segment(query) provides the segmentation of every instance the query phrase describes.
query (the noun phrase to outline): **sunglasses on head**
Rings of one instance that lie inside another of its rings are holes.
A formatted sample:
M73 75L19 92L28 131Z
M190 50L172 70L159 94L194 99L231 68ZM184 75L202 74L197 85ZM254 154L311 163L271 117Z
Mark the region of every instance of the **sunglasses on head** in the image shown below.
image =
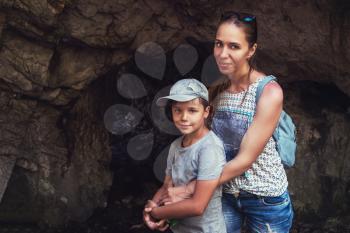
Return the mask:
M223 21L227 20L231 18L236 18L240 21L247 23L255 22L256 18L255 16L250 14L237 12L231 11L226 11L228 12L224 12L221 16L221 21Z

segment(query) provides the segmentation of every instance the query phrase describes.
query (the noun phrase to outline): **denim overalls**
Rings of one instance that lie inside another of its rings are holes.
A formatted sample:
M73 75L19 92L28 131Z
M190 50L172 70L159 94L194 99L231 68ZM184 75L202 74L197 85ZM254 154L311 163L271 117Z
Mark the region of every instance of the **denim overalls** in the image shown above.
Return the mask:
M242 112L244 111L239 112L233 109L227 109L227 111L216 111L212 123L212 129L223 142L224 144L225 153L227 162L235 157L239 150L242 139L248 128L249 123L252 119L253 115L248 113Z

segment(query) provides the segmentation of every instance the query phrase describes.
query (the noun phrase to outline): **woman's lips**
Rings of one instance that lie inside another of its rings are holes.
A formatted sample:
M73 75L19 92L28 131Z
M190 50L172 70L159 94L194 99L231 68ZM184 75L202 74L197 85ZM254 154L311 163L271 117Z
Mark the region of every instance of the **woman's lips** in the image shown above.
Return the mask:
M219 66L222 68L227 68L232 64L230 63L219 63Z

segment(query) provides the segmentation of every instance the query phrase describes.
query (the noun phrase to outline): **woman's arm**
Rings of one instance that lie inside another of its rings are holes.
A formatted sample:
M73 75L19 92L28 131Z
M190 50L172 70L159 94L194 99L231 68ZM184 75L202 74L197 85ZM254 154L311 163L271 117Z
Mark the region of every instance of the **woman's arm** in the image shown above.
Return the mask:
M219 183L222 184L227 182L233 178L242 174L251 167L253 163L262 152L269 139L272 135L278 123L282 109L283 101L283 93L281 88L277 82L271 82L266 85L264 89L257 105L256 115L255 116L252 123L248 129L242 140L239 151L235 158L226 164L221 175Z
M152 200L154 202L158 205L162 204L161 201L161 199L165 192L167 192L168 188L173 186L172 181L172 180L171 176L165 176L163 184L158 190L153 197Z
M159 207L153 208L151 214L151 216L157 219L182 218L192 216L197 216L202 215L206 208L214 192L217 187L219 179L212 180L197 180L194 193L192 197L175 203Z
M185 185L181 186L168 187L165 193L164 191L163 194L161 197L160 203L165 205L181 201L185 199L191 198L195 190L196 180L194 180L189 183Z

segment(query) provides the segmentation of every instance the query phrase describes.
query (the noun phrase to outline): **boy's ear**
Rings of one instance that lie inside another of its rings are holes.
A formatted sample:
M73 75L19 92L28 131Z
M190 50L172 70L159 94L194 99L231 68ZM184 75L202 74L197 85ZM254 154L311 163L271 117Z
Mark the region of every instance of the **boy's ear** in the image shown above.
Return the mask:
M210 108L212 107L208 106L205 108L205 118L208 118L210 112Z

